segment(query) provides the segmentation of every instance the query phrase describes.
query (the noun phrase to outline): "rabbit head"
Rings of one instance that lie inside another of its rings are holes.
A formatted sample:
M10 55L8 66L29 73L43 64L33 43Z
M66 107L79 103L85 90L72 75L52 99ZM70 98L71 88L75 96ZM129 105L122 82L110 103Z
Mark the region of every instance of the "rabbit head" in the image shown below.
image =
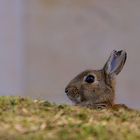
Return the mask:
M69 99L75 104L79 104L85 106L86 103L86 105L89 103L93 105L94 106L103 104L102 105L110 106L114 104L115 92L115 78L121 71L125 63L127 57L127 53L124 51L123 50L119 51L114 50L111 54L103 68L100 70L87 70L79 74L72 80L70 82L66 88L65 87L65 91Z

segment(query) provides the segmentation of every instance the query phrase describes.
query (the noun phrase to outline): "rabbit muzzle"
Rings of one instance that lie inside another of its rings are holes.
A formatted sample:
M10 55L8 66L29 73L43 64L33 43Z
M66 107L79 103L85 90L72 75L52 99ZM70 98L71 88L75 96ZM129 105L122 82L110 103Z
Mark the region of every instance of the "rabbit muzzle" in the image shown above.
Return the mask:
M69 86L71 87L67 87L65 90L65 92L69 99L73 102L77 104L77 103L81 102L81 98L79 92L79 90L74 86Z

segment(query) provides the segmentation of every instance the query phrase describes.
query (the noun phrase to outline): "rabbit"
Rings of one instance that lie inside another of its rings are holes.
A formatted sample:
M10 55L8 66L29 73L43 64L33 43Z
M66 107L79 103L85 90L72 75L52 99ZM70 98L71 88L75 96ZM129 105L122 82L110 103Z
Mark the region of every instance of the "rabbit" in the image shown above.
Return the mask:
M114 102L115 98L115 91L116 77L121 71L125 63L127 58L127 54L126 51L122 50L119 51L113 50L103 68L99 70L86 70L79 74L72 80L70 82L65 89L65 92L68 97L74 104L79 106L91 108L96 109L101 109L119 106L123 106L124 108L128 108L123 104L116 104L116 106Z

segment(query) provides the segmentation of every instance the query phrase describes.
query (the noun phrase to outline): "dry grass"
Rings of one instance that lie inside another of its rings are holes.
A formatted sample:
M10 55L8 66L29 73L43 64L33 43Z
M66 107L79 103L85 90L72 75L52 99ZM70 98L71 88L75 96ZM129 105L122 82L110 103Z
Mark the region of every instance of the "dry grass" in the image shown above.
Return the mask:
M117 111L109 110L92 110L84 108L65 106L67 105L60 105L50 104L48 101L34 100L17 97L0 97L0 139L5 140L64 140L111 140L140 140L140 112L136 111L129 111L122 109Z

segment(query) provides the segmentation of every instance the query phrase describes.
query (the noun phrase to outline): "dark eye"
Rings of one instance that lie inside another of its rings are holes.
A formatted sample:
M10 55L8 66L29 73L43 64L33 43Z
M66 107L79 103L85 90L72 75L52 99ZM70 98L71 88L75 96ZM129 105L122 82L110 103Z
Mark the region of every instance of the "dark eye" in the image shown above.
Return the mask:
M93 83L95 81L95 77L92 75L88 75L85 80L85 82L89 83Z

